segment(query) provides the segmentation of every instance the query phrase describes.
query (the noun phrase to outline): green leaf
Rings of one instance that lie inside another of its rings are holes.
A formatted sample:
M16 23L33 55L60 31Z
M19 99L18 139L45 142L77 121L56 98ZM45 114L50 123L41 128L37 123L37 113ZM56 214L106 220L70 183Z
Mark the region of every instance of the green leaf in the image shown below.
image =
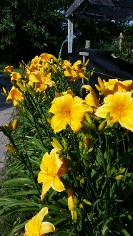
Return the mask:
M122 229L121 232L123 236L132 236L126 231L128 230Z
M16 232L17 232L23 228L24 228L25 225L27 221L24 222L20 224L15 226L12 231L11 231L9 236L14 236Z
M102 236L107 236L109 232L111 224L112 224L113 218L111 217L108 219L107 219L103 227L102 232Z
M20 186L24 185L22 186L33 185L31 186L35 185L33 180L29 178L13 178L15 179L11 179L3 182L4 187L5 186L9 185L9 186L13 185L14 186Z

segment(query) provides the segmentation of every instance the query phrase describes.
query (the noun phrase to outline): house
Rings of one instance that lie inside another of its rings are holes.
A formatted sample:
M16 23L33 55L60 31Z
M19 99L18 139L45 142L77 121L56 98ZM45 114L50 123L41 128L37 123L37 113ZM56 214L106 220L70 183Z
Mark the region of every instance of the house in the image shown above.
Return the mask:
M89 41L86 42L86 46L82 50L77 53L73 52L73 39L74 37L73 26L76 22L76 18L82 19L86 18L93 19L99 19L118 20L122 20L133 21L133 0L75 0L65 13L65 15L68 21L68 58L72 61L78 59L82 59L84 63L86 58L90 57L90 62L87 70L91 70L95 69L93 76L92 84L94 85L97 81L98 75L103 79L116 78L116 77L122 80L133 79L133 69L132 71L133 64L125 61L119 58L115 58L106 52L101 51L96 49L89 49ZM122 39L120 36L120 43Z

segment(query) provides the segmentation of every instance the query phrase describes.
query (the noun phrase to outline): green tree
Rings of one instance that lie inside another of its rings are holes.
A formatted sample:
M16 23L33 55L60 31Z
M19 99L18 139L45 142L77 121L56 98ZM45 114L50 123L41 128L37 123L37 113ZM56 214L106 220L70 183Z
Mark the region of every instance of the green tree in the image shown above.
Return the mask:
M66 20L64 14L65 10L70 6L73 1L71 0L63 1L65 0L56 0L58 1L50 0L20 0L22 1L15 0L11 1L5 0L4 4L0 1L0 7L2 14L0 23L1 43L1 49L4 53L8 53L12 48L12 58L10 54L10 60L18 61L23 59L26 60L30 60L35 54L39 54L42 52L48 52L57 55L59 51L61 45L67 34Z

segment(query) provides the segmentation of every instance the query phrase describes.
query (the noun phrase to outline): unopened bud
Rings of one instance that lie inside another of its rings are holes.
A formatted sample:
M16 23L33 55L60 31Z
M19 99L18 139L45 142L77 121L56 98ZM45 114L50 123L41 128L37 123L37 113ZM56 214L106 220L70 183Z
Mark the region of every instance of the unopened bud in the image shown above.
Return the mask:
M125 172L126 168L124 168L120 167L119 169L119 173L122 174Z
M8 144L4 145L6 146L7 150L11 152L11 153L15 153L16 151L16 150L12 145Z
M101 121L103 122L99 125L98 130L98 131L102 131L106 126L106 120L103 120L105 121Z
M17 119L13 119L15 120L12 122L12 129L16 130L18 128L19 122Z
M77 220L77 212L78 211L75 210L71 211L71 214L73 222L76 222Z
M114 178L118 181L120 181L124 176L123 175L119 175Z
M91 206L93 204L91 202L86 199L83 199L83 202L86 204Z

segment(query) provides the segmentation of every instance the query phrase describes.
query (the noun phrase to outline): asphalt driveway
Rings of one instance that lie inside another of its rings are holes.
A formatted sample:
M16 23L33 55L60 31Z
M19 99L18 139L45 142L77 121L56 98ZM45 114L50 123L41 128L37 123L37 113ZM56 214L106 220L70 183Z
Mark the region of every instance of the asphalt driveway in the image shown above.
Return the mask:
M14 111L14 106L13 108L12 102L6 102L6 99L2 93L3 92L2 87L3 87L8 91L9 91L11 87L10 78L7 76L0 74L0 126L4 126L7 122L8 124L12 118L12 115ZM7 138L3 133L4 132L0 132L0 178L2 178L3 174L4 163L6 150L5 144L9 143L8 139Z

